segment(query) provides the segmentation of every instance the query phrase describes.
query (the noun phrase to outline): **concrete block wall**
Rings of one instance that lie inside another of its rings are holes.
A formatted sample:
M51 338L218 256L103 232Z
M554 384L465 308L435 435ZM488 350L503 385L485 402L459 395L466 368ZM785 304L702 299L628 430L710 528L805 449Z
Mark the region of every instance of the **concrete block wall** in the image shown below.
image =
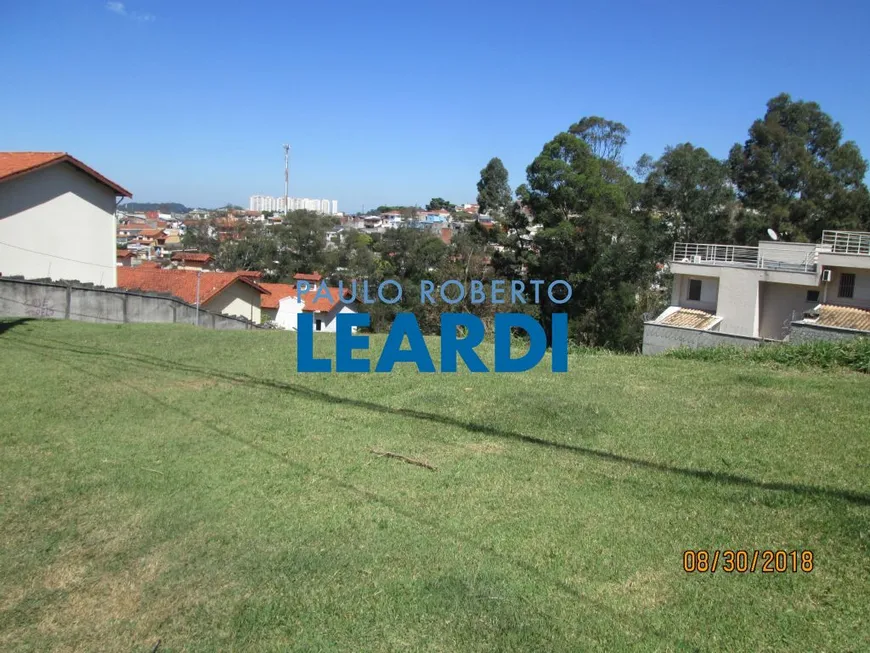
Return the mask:
M664 352L671 349L686 347L694 349L722 346L756 347L763 343L761 339L709 331L651 323L645 323L642 352L645 355L652 355Z
M260 327L240 318L213 313L186 303L174 297L80 285L76 282L63 283L0 277L0 317L20 317L66 319L98 323L173 323L196 324L199 313L199 326L218 329L251 329Z
M824 341L831 341L848 340L860 337L870 337L870 332L839 328L819 326L798 322L792 322L789 340L789 344L798 344L823 340Z

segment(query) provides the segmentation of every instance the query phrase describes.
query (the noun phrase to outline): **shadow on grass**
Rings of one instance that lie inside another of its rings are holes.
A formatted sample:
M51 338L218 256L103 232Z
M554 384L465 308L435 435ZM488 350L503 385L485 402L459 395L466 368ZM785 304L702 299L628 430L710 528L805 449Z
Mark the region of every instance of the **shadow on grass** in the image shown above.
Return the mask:
M6 332L11 330L18 326L20 326L32 321L34 321L33 318L24 318L10 319L0 319L0 335L2 335Z
M457 428L470 432L568 452L587 457L720 484L742 486L765 490L789 492L801 496L837 499L864 506L870 505L870 495L852 491L790 483L761 481L731 473L679 467L572 444L562 443L495 427L419 410L404 408L395 408L363 400L334 395L298 384L270 379L253 377L243 373L233 373L177 362L166 362L140 356L115 353L96 347L81 345L74 346L64 341L30 336L27 339L60 345L30 343L18 338L13 339L44 354L46 349L88 356L104 357L126 362L137 367L146 366L173 372L182 371L252 387L266 388L289 393L312 400L334 405L339 404L390 416L397 416L426 421Z

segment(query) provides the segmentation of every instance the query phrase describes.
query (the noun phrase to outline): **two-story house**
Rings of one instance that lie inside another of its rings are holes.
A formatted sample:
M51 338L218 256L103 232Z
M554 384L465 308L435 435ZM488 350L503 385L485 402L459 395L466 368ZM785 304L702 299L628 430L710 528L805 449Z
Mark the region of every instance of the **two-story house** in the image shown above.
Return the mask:
M870 232L825 231L820 243L761 242L758 247L713 244L675 243L670 264L673 280L670 306L654 320L645 324L643 353L652 354L679 346L700 347L723 345L754 346L764 341L823 339L870 335Z

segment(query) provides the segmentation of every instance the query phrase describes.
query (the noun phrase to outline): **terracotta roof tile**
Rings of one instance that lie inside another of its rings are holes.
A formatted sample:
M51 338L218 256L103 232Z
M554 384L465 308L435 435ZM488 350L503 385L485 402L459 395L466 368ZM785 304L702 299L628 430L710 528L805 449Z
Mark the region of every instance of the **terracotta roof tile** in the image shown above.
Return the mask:
M298 273L293 276L297 280L303 280L311 282L318 282L322 280L322 276L318 273L313 273L308 274L304 273Z
M114 190L117 195L132 198L132 194L122 187L108 179L72 156L63 152L0 152L0 182L5 181L53 165L65 162L73 166Z
M272 283L259 283L260 286L269 291L270 295L265 295L261 297L261 308L266 309L278 309L280 300L286 297L296 297L295 286L290 284Z
M684 308L679 308L678 310L670 314L658 323L671 326L685 327L704 330L712 326L716 319L714 314L700 310Z
M133 257L133 252L125 249L121 249L116 251L116 259L122 259L129 258Z
M326 288L329 297L323 297L315 298L317 290L312 289L312 291L305 294L305 300L304 311L319 312L329 312L340 300L339 290L336 288ZM345 288L345 296L349 295L349 291Z
M269 292L247 277L237 272L200 272L193 270L148 269L139 266L134 268L119 267L117 286L121 288L155 292L169 293L189 303L196 303L197 276L200 275L200 303L205 304L234 282L239 281L252 287L261 293Z
M213 260L214 258L211 254L195 252L174 252L171 257L171 260L176 261L186 261L207 263Z
M820 326L843 328L865 331L870 331L870 310L852 307L822 304L817 307L816 311L820 316L812 322Z

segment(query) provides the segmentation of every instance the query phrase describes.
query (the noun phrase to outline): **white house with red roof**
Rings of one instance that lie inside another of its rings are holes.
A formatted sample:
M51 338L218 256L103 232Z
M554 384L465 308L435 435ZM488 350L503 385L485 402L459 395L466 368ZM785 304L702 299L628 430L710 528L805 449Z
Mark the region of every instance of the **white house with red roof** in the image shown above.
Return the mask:
M197 305L213 312L242 317L259 324L261 320L261 297L269 295L269 291L257 283L257 273L241 272L216 272L176 269L163 269L148 266L144 263L134 268L118 267L118 286L125 289L170 294L190 304Z
M20 275L28 279L41 278L76 280L111 287L116 287L116 225L115 214L118 198L133 197L130 192L68 154L61 152L0 152L0 274L5 276Z
M336 318L339 314L357 313L352 304L347 304L341 301L338 288L323 287L321 274L295 274L296 281L307 281L310 285L310 292L304 293L301 302L298 297L294 286L283 284L275 284L276 288L267 287L273 295L268 299L272 303L277 298L277 310L273 321L282 328L293 331L297 329L298 315L303 312L314 314L314 330L322 332L336 332ZM344 290L347 298L348 291ZM356 331L355 326L352 331Z

